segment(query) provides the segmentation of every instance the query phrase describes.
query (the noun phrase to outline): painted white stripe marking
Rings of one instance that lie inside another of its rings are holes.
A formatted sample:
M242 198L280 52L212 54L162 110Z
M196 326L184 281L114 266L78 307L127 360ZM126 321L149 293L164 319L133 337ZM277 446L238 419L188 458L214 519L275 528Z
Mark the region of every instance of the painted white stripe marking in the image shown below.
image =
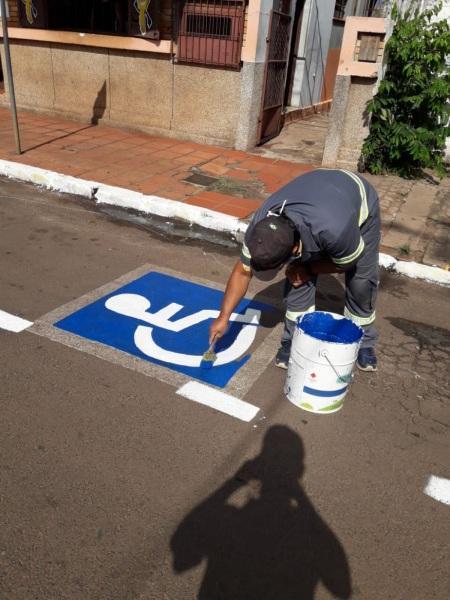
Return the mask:
M0 328L5 330L17 333L22 331L31 326L33 323L24 319L11 314L4 311L0 310Z
M450 479L443 478L432 475L429 479L427 484L424 490L424 493L438 501L439 501L445 504L450 505Z
M259 411L258 407L234 397L230 395L195 381L190 381L177 390L177 394L214 409L247 422L251 421Z

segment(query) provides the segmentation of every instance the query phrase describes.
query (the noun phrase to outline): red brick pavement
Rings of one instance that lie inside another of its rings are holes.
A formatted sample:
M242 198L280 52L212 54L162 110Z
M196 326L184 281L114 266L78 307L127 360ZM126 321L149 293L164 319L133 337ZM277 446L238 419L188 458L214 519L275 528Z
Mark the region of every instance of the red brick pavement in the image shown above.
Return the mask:
M260 205L264 198L294 177L313 168L312 166L264 158L248 153L104 126L97 126L75 122L70 120L21 111L19 117L23 154L18 156L15 151L10 112L0 108L0 158L47 169L60 173L209 208L223 213L245 219ZM217 177L220 184L216 191L184 182L194 171Z

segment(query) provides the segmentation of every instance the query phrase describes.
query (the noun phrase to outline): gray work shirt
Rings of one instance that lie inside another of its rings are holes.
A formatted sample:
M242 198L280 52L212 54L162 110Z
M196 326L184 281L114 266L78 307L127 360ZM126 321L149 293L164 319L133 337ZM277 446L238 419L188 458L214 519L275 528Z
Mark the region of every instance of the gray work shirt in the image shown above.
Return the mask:
M325 256L330 258L336 265L345 269L354 264L364 251L364 241L361 235L361 228L378 210L378 197L374 188L361 176L342 169L317 169L296 178L269 197L253 216L246 233L241 255L241 261L245 267L250 268L251 256L247 246L249 237L256 223L266 217L269 211L278 212L285 202L283 211L294 223L299 233L302 245L301 252L302 261L313 260Z

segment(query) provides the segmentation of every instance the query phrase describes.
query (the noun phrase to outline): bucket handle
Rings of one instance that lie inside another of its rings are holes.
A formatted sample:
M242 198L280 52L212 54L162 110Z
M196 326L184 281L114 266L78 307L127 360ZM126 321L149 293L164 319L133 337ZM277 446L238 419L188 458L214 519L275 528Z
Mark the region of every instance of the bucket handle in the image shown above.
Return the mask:
M347 383L347 384L352 382L354 378L354 376L352 373L348 375L340 375L328 357L328 353L326 349L319 351L319 356L324 357L327 361L331 367L338 378L338 382L341 383Z

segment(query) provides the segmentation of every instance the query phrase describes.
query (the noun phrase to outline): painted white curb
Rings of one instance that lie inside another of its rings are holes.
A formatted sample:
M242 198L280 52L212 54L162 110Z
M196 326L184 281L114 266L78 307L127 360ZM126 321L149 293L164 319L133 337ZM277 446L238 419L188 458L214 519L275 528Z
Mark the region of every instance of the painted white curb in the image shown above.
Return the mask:
M123 188L111 186L98 182L80 179L44 169L4 160L0 160L0 176L5 176L10 178L35 184L55 191L73 194L93 199L97 204L103 204L132 209L145 213L155 215L166 218L179 219L202 227L235 235L246 231L247 224L238 218L205 208L161 197L144 194Z
M33 183L55 191L73 194L93 199L97 204L114 206L131 209L165 218L178 219L209 229L234 235L246 233L247 223L237 218L212 210L157 196L147 195L124 188L111 186L98 182L80 179L55 172L10 161L0 160L0 176L4 176L18 180ZM400 261L389 255L380 253L380 266L406 276L445 286L450 286L450 272L440 268L407 261Z
M93 189L97 184L93 182L61 174L36 167L4 160L0 160L0 175L18 180L32 183L52 190L79 195L85 197L91 198L93 194Z
M95 193L96 203L105 204L127 208L162 217L178 219L213 230L235 234L245 232L247 224L235 217L197 206L156 196L147 195L123 188L100 184L96 184L99 190Z
M418 279L444 286L450 286L450 272L440 268L414 262L402 261L398 260L388 254L379 253L379 265L391 271L407 276L411 278Z

